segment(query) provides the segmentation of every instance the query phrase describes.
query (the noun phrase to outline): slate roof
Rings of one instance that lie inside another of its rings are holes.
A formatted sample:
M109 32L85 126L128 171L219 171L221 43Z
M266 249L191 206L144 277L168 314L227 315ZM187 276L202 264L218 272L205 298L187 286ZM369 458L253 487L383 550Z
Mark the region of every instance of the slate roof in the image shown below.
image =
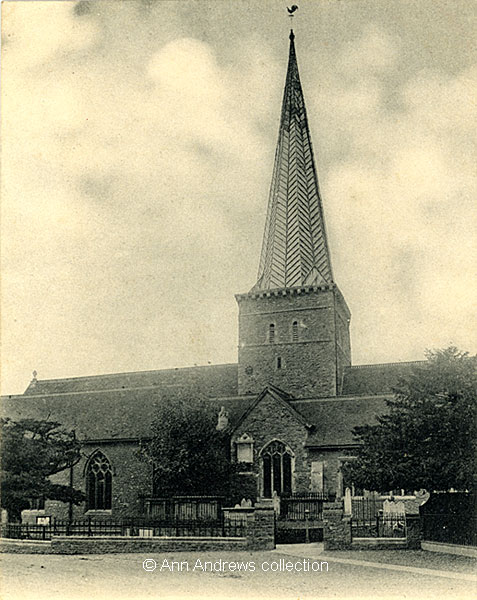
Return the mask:
M190 394L188 390L163 390L151 388L64 393L45 395L2 397L2 414L15 420L27 418L56 420L66 427L75 428L78 438L85 440L130 440L149 437L151 424L157 406L174 398L194 400L195 394ZM339 446L354 443L351 431L354 426L373 422L376 414L385 413L386 407L384 397L374 397L322 398L301 400L290 399L286 394L282 400L288 402L305 423L316 426L310 433L308 445L317 446ZM213 398L207 400L217 413L224 405L232 426L236 425L257 400L255 395Z
M235 425L257 400L257 395L237 396L237 364L196 367L51 380L39 380L28 387L24 395L2 397L2 414L13 419L32 418L56 420L67 427L75 428L79 438L93 440L115 440L148 437L154 412L159 403L178 398L193 400L204 395L217 412L224 406L228 414L231 426ZM383 414L387 409L385 399L392 395L392 387L399 378L415 366L423 365L423 361L410 363L396 363L350 367L345 372L343 397L295 399L281 390L277 390L284 401L289 402L306 423L314 426L307 441L310 446L341 446L355 443L352 433L353 427L374 422L377 414Z
M208 400L219 410L223 404L233 418L238 418L245 409L242 398L237 397L237 364L232 364L206 366L112 374L72 378L32 381L23 395L2 397L2 414L13 419L32 418L56 420L65 426L75 428L78 436L84 439L128 439L148 436L154 410L158 403L174 398L191 399L203 396L207 398L221 396L221 401Z
M390 363L368 365L360 365L348 367L345 369L343 386L341 395L345 396L350 395L368 395L388 393L393 391L393 387L398 383L399 379L407 374L415 367L422 366L427 361L416 361L412 362Z
M151 388L136 388L138 389L111 390L44 395L2 397L2 414L14 420L25 418L56 420L66 427L74 428L79 438L92 440L136 439L150 436L150 428L156 407L161 403L176 398L194 401L197 395L186 390L162 390ZM231 422L236 422L254 397L249 395L230 398L208 399L217 414L222 406L224 406Z
M353 427L368 424L376 423L376 415L387 413L386 396L367 396L365 397L357 397L299 400L293 400L289 403L309 422L315 426L314 430L310 432L306 446L321 446L325 447L344 446L356 443L352 433Z
M39 395L78 392L146 387L193 389L208 396L232 396L237 394L237 378L238 368L237 364L213 365L121 373L59 379L41 380L31 383L24 393L30 395Z

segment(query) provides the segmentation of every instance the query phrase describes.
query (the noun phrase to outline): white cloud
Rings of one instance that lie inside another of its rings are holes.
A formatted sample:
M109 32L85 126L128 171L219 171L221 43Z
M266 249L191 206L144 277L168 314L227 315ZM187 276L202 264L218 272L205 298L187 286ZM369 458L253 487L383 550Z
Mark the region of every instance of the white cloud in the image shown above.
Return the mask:
M100 30L90 21L80 20L73 18L72 4L64 2L33 2L27 8L19 2L12 2L4 5L2 10L3 16L3 24L2 29L6 42L4 48L4 59L6 69L11 64L15 64L15 70L25 70L33 75L33 69L53 59L56 53L60 52L65 53L84 50L94 44Z
M18 35L12 21L19 48L12 44L4 93L4 122L3 287L4 348L14 349L4 359L4 382L23 379L29 368L37 368L42 376L132 368L131 361L138 360L138 369L198 362L233 360L236 343L235 302L231 292L224 303L224 288L240 286L240 276L251 286L253 274L236 263L237 248L248 242L243 234L247 213L254 204L261 181L264 137L256 128L257 115L247 110L247 90L254 89L245 72L219 66L212 47L193 38L176 38L144 58L140 71L134 72L126 57L117 54L96 60L94 48L87 59L71 60L64 55L94 43L90 22L73 18L71 10L58 13L49 39L34 58L25 43L25 24ZM249 45L250 76L254 81L265 68L257 46ZM222 337L216 331L224 313L230 317ZM73 39L84 22L83 46ZM21 60L21 69L13 69L15 53ZM261 223L255 224L258 239ZM145 344L150 347L144 359Z
M436 73L420 73L404 85L401 106L391 109L383 102L386 82L368 74L369 48L376 44L376 33L372 33L371 41L358 44L365 55L354 55L356 71L356 81L333 81L331 87L317 96L314 107L323 106L323 95L327 97L326 115L333 120L327 135L346 133L347 139L334 139L337 146L347 145L348 153L331 167L324 185L330 227L335 233L332 238L343 286L360 310L355 316L354 333L362 345L357 360L364 361L377 326L384 332L383 346L372 348L378 360L385 360L391 349L402 358L414 358L424 346L444 346L451 341L466 348L471 339L469 317L473 312L474 286L477 254L475 242L476 220L472 206L477 195L477 175L475 171L477 140L471 123L475 122L477 82L472 68L451 77ZM347 122L346 132L340 132L339 122ZM370 96L366 102L359 100L366 97L363 90Z
M5 390L20 389L30 368L47 377L236 360L236 308L233 294L252 286L258 259L285 72L285 57L253 33L222 48L199 39L185 26L160 38L164 26L150 24L134 3L101 3L101 17L74 18L71 4L46 2L8 5L3 30L12 37L4 50L3 119L3 332ZM470 215L475 201L474 142L470 137L475 119L475 72L466 69L453 77L428 71L412 76L390 106L388 83L400 68L400 46L396 38L372 25L350 47L337 42L334 68L305 90L310 123L322 149L318 160L336 276L353 310L353 345L357 362L421 357L425 346L441 346L452 340L466 348L471 300L468 281L473 270Z
M354 39L345 44L336 62L336 71L349 77L354 78L360 78L363 76L381 73L395 66L399 55L398 47L396 38L391 36L374 24L368 24L361 33L359 39Z

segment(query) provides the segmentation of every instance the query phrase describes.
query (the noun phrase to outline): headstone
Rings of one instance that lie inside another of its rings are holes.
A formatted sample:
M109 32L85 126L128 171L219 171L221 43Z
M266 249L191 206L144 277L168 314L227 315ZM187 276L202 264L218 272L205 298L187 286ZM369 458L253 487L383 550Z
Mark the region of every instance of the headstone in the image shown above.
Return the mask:
M352 506L351 491L349 487L348 486L345 490L344 503L344 515L351 515L352 513Z

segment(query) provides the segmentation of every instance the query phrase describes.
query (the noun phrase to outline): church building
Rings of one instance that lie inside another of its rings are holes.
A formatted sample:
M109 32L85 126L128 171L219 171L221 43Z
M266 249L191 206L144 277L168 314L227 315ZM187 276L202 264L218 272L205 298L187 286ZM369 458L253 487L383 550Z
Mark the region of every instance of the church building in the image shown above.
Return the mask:
M48 380L33 379L23 395L3 397L4 414L12 419L31 418L55 420L72 429L83 443L83 458L70 473L61 474L66 484L71 476L74 487L86 491L86 504L74 508L75 519L90 515L130 516L141 514L145 498L154 496L150 467L139 459L137 450L141 441L151 436L150 426L157 405L173 398L206 396L217 411L219 427L229 428L231 443L231 460L240 464L240 497L255 499L309 491L341 497L344 485L341 468L357 448L351 430L356 426L374 422L376 415L386 412L386 399L392 396L391 388L399 376L410 370L415 362L352 366L350 330L351 314L346 301L334 279L323 210L295 48L293 31L290 32L288 66L257 282L249 292L236 294L239 317L238 363ZM61 503L47 501L42 513L65 518L69 508Z

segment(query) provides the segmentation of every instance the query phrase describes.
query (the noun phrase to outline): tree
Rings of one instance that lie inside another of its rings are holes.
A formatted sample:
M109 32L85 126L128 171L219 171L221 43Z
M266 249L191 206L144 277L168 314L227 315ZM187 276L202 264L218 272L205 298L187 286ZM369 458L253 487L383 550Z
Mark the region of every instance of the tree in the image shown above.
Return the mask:
M16 422L8 418L1 420L2 434L1 475L1 505L7 510L10 521L21 521L21 510L29 508L31 499L49 499L78 504L84 500L84 494L80 491L51 481L50 477L76 464L80 458L80 444L76 439L74 433L65 429L58 422L43 420L23 419Z
M217 412L206 399L186 400L164 400L159 406L153 420L151 441L142 445L141 453L145 459L153 465L153 486L155 494L166 496L177 494L219 494L226 493L228 487L230 468L228 447L229 443L228 433L217 430Z
M451 488L462 490L475 488L477 473L477 359L450 346L446 349L427 353L427 362L413 370L408 377L402 379L394 390L395 397L387 402L389 413L378 417L376 425L368 425L354 428L354 434L360 445L356 460L345 465L345 476L359 486L370 490L385 491L396 489L414 490L423 488L429 490L447 490Z

